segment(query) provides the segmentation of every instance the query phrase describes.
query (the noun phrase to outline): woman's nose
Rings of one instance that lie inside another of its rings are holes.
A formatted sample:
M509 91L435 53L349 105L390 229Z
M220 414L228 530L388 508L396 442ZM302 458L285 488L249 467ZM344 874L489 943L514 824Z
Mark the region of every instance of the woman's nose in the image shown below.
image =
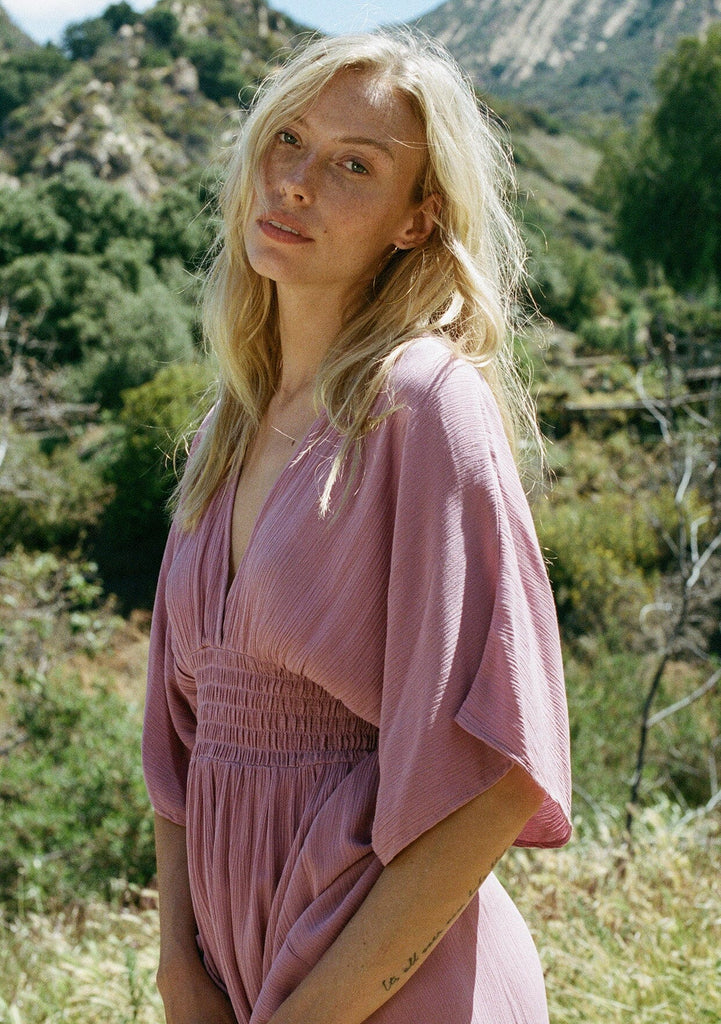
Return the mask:
M312 154L307 154L287 164L282 170L279 183L281 192L284 197L291 198L298 202L307 202L311 200L314 193L315 163Z

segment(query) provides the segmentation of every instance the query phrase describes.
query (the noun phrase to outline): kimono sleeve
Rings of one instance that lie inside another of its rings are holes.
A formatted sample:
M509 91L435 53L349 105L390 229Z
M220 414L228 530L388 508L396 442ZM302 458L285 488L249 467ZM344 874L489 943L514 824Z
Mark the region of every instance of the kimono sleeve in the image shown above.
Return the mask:
M170 531L159 576L153 612L148 663L148 678L142 742L143 767L146 785L153 808L160 815L179 825L185 825L186 785L188 766L195 738L196 720L195 710L188 695L187 680L185 687L173 653L172 630L166 603L166 584L177 541L177 530L175 526Z
M396 460L397 493L388 594L386 649L379 732L380 777L373 833L374 850L385 864L420 834L501 779L515 763L525 769L546 794L544 802L517 839L517 845L559 846L570 836L570 779L568 720L557 622L551 591L528 506L490 389L473 367L455 359L397 413L405 422Z

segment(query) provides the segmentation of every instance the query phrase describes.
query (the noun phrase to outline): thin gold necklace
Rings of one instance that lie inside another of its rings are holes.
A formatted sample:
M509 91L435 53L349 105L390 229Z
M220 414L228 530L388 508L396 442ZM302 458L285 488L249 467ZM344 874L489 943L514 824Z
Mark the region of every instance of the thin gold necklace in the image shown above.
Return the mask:
M272 430L289 440L293 446L294 445L297 444L297 439L287 433L274 425L270 424Z

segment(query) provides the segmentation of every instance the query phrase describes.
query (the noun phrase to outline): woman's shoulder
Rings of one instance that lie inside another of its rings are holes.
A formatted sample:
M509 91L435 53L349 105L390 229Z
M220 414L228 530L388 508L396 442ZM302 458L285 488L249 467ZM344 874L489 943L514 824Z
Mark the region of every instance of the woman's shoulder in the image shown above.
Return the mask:
M387 392L390 407L416 420L441 422L446 428L455 423L464 428L483 423L494 427L500 423L500 415L490 388L479 369L462 356L454 352L449 343L439 336L423 336L409 343L403 350L389 374Z

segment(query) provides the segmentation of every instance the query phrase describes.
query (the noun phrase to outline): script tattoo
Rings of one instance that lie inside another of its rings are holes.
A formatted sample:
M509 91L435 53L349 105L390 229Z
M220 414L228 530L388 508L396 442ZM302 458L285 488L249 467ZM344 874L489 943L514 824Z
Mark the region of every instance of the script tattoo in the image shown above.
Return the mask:
M385 992L390 992L420 961L435 945L453 923L462 913L468 905L469 901L473 898L500 860L503 854L499 854L493 861L487 872L480 876L477 884L468 890L467 899L464 903L460 905L447 921L430 939L420 950L412 953L407 959L397 974L392 974L381 982Z
M460 915L468 904L464 903L454 912L442 928L441 927L419 951L414 951L407 959L400 969L400 973L391 975L382 982L384 990L388 992L401 981L403 976L409 973L432 948L445 933L450 926ZM474 889L471 896L475 891Z

